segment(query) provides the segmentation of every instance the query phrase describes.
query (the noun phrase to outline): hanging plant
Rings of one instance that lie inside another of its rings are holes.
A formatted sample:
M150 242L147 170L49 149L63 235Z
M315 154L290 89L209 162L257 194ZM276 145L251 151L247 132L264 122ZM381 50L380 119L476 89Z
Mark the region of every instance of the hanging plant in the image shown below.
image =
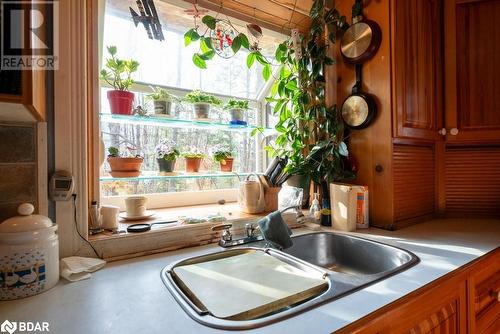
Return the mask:
M278 45L274 54L276 63L272 64L261 52L250 47L247 36L239 32L232 42L231 48L235 54L242 48L249 51L246 61L249 69L256 63L263 65L262 74L266 81L272 76L272 66L279 67L278 76L274 82L268 102L274 103L273 113L280 117L275 127L278 133L274 144L265 148L273 156L288 157L287 172L295 174L309 175L316 184L354 177L349 163L347 146L344 140L344 126L336 106L327 106L325 100L325 80L324 73L325 67L333 65L335 61L327 55L330 47L332 49L338 31L347 28L346 19L335 8L327 9L324 0L314 0L310 12L311 25L309 31L302 35L290 39ZM218 19L207 15L201 20L208 28L201 36L195 28L185 33L185 40L187 45L193 41L200 40L200 51L193 56L193 61L199 68L206 68L206 61L214 56L212 44L208 30L215 30ZM263 130L255 129L253 134Z

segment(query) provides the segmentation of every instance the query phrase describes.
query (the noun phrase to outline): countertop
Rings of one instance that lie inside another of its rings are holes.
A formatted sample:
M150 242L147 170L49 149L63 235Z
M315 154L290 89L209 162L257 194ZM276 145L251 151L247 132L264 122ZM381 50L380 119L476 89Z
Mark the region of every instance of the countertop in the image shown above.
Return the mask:
M0 321L48 321L51 333L218 333L223 331L204 326L191 319L174 300L160 279L160 270L170 263L184 258L220 250L216 244L203 246L110 263L103 269L93 274L91 279L73 283L61 279L56 287L39 295L15 301L0 302ZM380 308L500 247L500 220L449 219L431 221L396 231L387 231L376 229L362 230L352 234L400 247L413 252L420 258L420 263L410 269L337 300L316 307L306 312L264 327L246 331L250 333L331 333L375 311ZM307 229L301 229L293 233L303 233Z

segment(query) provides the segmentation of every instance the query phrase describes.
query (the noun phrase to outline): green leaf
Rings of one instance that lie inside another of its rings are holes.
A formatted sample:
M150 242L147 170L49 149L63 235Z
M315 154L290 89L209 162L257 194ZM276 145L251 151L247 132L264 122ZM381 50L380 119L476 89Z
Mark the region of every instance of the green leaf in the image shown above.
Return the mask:
M192 58L193 63L198 67L202 69L206 69L207 67L205 60L197 53L195 53Z
M285 86L287 88L294 91L298 89L297 83L296 80L292 80L288 82Z
M214 48L212 42L212 38L210 37L203 37L202 40L201 44L208 49L213 50L214 50Z
M200 58L204 60L209 60L213 58L215 54L215 51L211 50L208 51L200 55Z
M115 46L108 46L107 49L110 55L112 56L116 55L117 51L117 47Z
M217 20L213 17L209 15L205 15L202 19L202 21L209 29L213 30L216 28L216 24Z
M247 49L249 49L250 48L250 44L248 38L245 34L241 33L238 36L241 42L241 46Z
M232 49L235 54L238 52L241 47L241 43L240 34L233 39L231 46Z
M265 81L269 80L269 79L271 75L271 68L269 64L265 64L267 65L264 65L262 73L263 77L265 80Z
M251 52L253 53L248 54L247 59L247 67L250 68L251 68L254 63L255 59L256 59L255 54L255 53Z
M269 63L265 58L260 52L261 51L258 51L254 52L256 59L260 64L265 65L269 64Z
M198 33L198 32L193 28L189 30L184 34L184 42L185 46L188 46L192 41L196 41L200 39L201 36Z

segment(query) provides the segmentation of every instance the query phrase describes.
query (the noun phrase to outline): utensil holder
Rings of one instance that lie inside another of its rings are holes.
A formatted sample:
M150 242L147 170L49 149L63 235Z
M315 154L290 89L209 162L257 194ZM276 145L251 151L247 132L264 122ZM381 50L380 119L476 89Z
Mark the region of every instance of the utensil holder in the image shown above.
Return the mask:
M265 204L265 208L266 212L270 212L278 210L278 195L280 191L283 188L279 187L266 187L264 191Z

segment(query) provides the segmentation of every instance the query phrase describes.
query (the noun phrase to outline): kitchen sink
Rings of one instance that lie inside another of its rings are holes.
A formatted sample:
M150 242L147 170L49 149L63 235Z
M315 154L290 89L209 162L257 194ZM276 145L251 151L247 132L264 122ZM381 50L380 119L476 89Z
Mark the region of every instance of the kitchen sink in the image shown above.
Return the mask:
M239 330L259 327L305 311L320 304L340 298L348 294L407 269L419 262L418 257L408 251L392 246L351 235L327 232L319 232L300 235L292 237L293 247L280 251L267 248L268 244L263 240L248 244L243 247L234 247L222 252L215 253L209 256L220 254L228 254L237 250L263 249L267 252L301 267L319 270L328 284L327 288L318 295L294 305L288 305L277 311L257 317L237 320L229 320L216 317L207 310L200 310L193 301L178 283L173 272L176 267L187 262L197 261L197 258L186 259L172 264L163 269L161 276L163 281L176 300L191 317L202 324L215 328ZM224 296L230 303L232 296Z
M395 247L361 238L342 234L323 232L319 233L306 234L293 237L293 246L283 252L312 264L326 269L330 271L342 273L357 276L377 276L384 277L396 271L402 270L415 263L417 260L416 256L409 252Z

